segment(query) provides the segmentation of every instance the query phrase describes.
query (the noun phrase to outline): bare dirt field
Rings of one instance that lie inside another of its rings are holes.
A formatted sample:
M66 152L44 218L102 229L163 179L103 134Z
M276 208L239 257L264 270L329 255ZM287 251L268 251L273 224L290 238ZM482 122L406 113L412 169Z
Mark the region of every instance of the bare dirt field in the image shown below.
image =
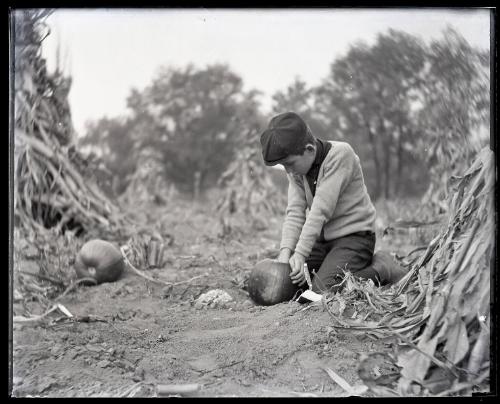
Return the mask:
M165 263L162 268L147 270L147 275L169 282L177 282L204 275L189 282L172 287L152 283L127 269L119 281L93 286L81 286L58 301L74 315L72 320L58 310L35 323L13 323L13 395L19 397L33 396L50 397L85 397L112 396L153 397L157 395L157 386L167 384L198 384L200 389L190 395L224 397L263 396L322 396L337 397L349 395L326 374L325 368L330 368L353 386L362 384L357 372L358 358L364 353L392 351L394 341L377 339L358 332L334 329L328 313L321 305L302 305L294 301L266 307L254 305L244 288L245 279L255 263L264 258L276 256L279 243L280 219L270 218L266 228L243 227L226 237L220 237L218 220L201 206L189 207L178 205L150 211L149 221L154 216L160 219L175 241L165 250ZM221 307L199 307L194 303L201 294L214 289L223 289L234 299ZM41 314L38 301L14 300L13 315ZM38 265L36 259L30 259L18 245L14 271ZM20 276L14 275L14 288Z

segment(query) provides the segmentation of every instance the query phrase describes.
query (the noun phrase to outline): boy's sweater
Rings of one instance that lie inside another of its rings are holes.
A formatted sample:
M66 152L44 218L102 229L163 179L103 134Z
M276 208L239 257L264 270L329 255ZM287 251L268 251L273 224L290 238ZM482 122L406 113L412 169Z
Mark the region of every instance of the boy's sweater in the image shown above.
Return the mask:
M283 225L280 249L286 247L308 258L313 246L324 227L324 240L331 240L361 231L375 231L375 209L371 201L365 185L359 158L348 143L336 141L329 141L332 145L321 166L319 171L314 199L305 176L299 175L289 175L288 202L285 219ZM308 207L310 212L305 215Z

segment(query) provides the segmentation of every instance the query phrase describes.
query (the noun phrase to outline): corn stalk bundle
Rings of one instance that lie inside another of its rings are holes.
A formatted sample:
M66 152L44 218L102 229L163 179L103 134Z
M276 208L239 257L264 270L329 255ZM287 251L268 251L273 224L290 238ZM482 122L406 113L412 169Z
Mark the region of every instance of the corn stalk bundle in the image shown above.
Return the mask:
M158 231L149 231L150 234L138 233L131 236L123 246L126 246L127 258L134 267L143 269L162 268L166 262L165 257L165 250L172 245L174 241L174 237L165 232L161 233Z
M89 232L97 231L100 235L117 232L127 226L128 221L95 184L83 175L85 160L77 153L74 143L74 135L67 96L71 81L57 71L52 75L48 74L45 62L41 55L41 43L49 33L44 21L51 11L29 10L15 12L14 35L15 67L14 72L14 156L15 164L14 187L15 215L21 224L40 233L51 227L62 229L66 226L76 225Z
M406 263L410 270L407 275L396 284L388 288L375 288L371 281L360 281L349 275L345 278L346 286L342 292L324 299L323 304L334 320L336 327L357 330L376 335L395 335L402 339L406 347L398 353L397 366L401 369L397 387L400 394L411 394L416 385L433 394L446 395L463 392L470 392L473 387L484 386L489 377L490 307L490 271L494 255L495 225L494 196L495 177L494 156L492 151L485 147L462 177L452 177L453 188L447 225L437 237L432 240L423 254Z
M139 203L143 204L152 203L164 204L169 201L175 191L175 186L166 180L161 155L150 149L143 149L140 153L137 159L137 168L132 175L128 178L129 182L125 191L120 196L119 200L128 205L132 204L136 205Z
M435 213L447 212L448 207L446 201L452 191L450 181L450 172L463 172L471 165L482 146L480 141L471 139L467 136L458 136L454 134L461 131L447 131L449 132L432 133L431 137L435 139L430 145L426 144L424 147L430 151L426 157L425 163L429 166L430 185L421 199L421 206L417 213L417 217L426 209L432 208Z
M248 145L241 149L235 159L223 174L219 180L218 185L224 189L224 194L217 205L217 211L225 215L240 212L245 216L253 218L263 218L270 214L281 213L286 205L286 195L283 195L272 181L267 168L261 162L255 147Z

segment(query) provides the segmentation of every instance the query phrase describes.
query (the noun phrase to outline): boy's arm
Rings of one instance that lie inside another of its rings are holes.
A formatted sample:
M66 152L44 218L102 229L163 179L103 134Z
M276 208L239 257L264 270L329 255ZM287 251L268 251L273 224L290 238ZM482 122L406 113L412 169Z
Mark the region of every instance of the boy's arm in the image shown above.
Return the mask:
M289 249L290 253L294 251L306 218L306 210L307 204L304 189L300 179L287 173L289 183L288 190L288 199L287 203L286 214L282 228L282 234L280 246L280 253L285 249Z
M334 160L329 164L324 166L324 176L317 188L309 214L302 229L295 251L307 258L309 255L315 242L319 236L324 225L333 215L340 195L344 190L352 175L355 158L354 152L350 146L342 149Z

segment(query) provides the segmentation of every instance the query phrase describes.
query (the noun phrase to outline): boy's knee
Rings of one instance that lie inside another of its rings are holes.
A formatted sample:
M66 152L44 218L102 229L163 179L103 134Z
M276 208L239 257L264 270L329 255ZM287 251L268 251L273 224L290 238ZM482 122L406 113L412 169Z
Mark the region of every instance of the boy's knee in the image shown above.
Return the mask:
M315 274L317 275L312 279L312 290L317 293L321 294L327 292L336 292L341 289L340 283L342 282L343 278L342 274L334 274L333 276L323 277L319 274Z
M325 292L324 287L320 286L319 282L318 282L315 280L313 280L312 283L312 291L314 291L316 293L321 294Z

